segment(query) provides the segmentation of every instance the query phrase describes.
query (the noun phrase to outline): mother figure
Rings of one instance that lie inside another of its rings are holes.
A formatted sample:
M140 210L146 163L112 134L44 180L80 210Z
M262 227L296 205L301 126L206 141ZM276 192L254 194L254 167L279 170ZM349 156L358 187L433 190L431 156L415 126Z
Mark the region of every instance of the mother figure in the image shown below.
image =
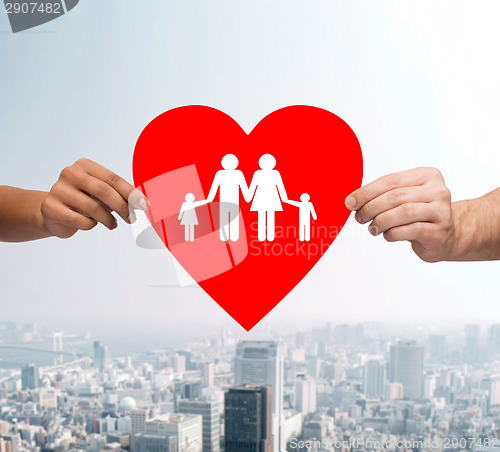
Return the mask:
M254 174L248 191L249 199L253 199L250 211L258 211L258 240L261 241L273 241L275 237L275 211L283 211L281 201L285 202L288 200L287 196L280 173L274 169L276 162L275 158L270 154L263 154L259 160L259 166L262 170L257 170Z

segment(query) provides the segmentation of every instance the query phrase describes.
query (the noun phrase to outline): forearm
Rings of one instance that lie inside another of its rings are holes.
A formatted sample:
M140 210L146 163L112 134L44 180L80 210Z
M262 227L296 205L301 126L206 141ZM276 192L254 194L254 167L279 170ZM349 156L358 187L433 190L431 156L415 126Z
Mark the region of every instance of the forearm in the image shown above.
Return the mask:
M447 260L454 261L469 261L496 260L500 259L500 188L476 199L460 201L452 203L452 213L455 226L455 233L454 244L450 256Z
M207 202L210 203L214 201L218 188L218 186L212 186L206 199Z
M51 236L45 225L41 212L41 204L48 193L40 191L25 190L18 188L6 186L0 186L0 241L9 242L21 242L39 239Z

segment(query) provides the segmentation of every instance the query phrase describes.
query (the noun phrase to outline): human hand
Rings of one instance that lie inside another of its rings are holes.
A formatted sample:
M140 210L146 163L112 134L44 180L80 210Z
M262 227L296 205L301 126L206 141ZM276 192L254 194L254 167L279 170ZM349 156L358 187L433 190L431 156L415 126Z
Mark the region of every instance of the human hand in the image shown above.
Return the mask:
M133 223L136 218L133 208L144 211L149 209L149 202L146 197L121 177L93 161L83 158L62 171L58 180L43 201L41 207L41 212L45 226L50 234L62 238L68 238L72 236L79 230L90 230L99 222L111 230L117 228L117 221L111 212L116 212L123 220L129 224Z
M434 262L454 259L457 233L452 210L451 195L449 190L446 186L441 172L435 168L422 167L387 175L358 189L346 198L345 205L350 211L356 211L355 218L361 225L370 222L369 231L372 235L378 235L382 233L385 239L390 242L401 241L410 241L414 252L423 260L427 262Z

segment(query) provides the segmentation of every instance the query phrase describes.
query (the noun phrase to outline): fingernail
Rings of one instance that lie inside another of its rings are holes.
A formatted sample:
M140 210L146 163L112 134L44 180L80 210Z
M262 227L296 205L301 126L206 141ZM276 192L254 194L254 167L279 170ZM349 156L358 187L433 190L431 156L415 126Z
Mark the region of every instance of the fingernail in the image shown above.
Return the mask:
M373 235L374 236L376 236L378 231L377 227L373 226L369 226L368 229L369 233Z
M130 223L131 224L135 222L137 218L135 213L133 212L131 212L128 218L128 219Z
M346 207L350 210L354 210L356 206L356 199L352 196L348 196L346 199L345 203Z
M141 197L138 202L139 203L139 207L144 211L145 211L149 210L150 206L150 204L146 197Z

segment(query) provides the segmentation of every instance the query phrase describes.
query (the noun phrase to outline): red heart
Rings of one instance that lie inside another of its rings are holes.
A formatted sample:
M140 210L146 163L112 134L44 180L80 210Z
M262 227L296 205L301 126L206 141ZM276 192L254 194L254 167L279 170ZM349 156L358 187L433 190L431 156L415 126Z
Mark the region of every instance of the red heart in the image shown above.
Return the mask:
M231 117L213 108L202 106L186 106L167 111L153 120L140 135L134 152L133 167L135 185L149 198L151 205L148 218L162 240L181 264L198 282L202 289L244 328L248 331L275 307L306 275L329 247L347 220L349 212L344 206L344 197L360 186L362 178L362 155L359 143L352 129L341 119L329 111L309 106L293 106L280 109L268 115L247 135ZM283 211L276 212L276 237L274 241L258 241L257 236L257 213L240 195L240 238L236 241L220 241L218 229L218 202L195 208L198 224L195 228L195 242L184 242L184 227L177 218L187 193L194 193L196 201L206 199L217 170L221 170L221 158L228 153L236 155L248 186L255 171L259 170L259 158L266 153L272 154L277 162L275 168L281 175L289 199L297 201L302 193L308 193L318 218L311 222L311 239L308 243L298 239L299 207L283 203Z

